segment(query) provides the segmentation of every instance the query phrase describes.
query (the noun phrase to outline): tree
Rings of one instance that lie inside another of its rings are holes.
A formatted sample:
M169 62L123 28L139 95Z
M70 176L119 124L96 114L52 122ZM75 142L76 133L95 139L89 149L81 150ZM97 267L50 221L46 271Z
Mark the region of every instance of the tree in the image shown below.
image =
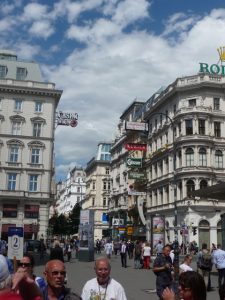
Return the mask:
M54 214L49 221L49 224L52 228L52 234L55 235L55 234L60 235L67 235L68 233L68 221L64 214L58 215L59 214Z
M80 203L76 203L76 204L73 208L69 215L68 220L68 229L70 234L73 234L78 233L79 226L80 222L80 214L81 208L79 204Z

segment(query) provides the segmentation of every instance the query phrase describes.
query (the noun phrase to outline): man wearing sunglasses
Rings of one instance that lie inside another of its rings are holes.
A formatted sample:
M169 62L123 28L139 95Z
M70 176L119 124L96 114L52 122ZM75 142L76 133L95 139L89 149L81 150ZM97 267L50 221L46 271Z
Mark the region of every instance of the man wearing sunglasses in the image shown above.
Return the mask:
M33 272L34 264L34 258L30 253L26 253L20 261L18 265L20 269L27 273L28 277L34 280L37 286L40 288L40 289L42 293L46 286L46 285L45 281L43 277L36 276Z
M70 291L70 289L66 288L64 285L65 278L66 274L65 266L63 262L59 260L51 260L46 264L44 273L47 283L47 285L43 293L43 299L46 300L64 300L68 299L73 300L81 300L81 298L76 294Z

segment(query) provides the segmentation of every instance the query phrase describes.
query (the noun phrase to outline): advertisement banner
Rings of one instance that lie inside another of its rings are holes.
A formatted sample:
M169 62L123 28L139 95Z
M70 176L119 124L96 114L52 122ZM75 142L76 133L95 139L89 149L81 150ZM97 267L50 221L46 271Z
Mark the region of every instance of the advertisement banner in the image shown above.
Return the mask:
M125 124L125 129L128 130L144 131L148 131L148 123L140 122L131 122L127 121Z
M152 227L151 225L152 231L152 248L153 250L158 243L159 241L160 240L164 246L165 242L165 217L160 215L161 216L157 215L152 217Z
M133 150L138 151L136 150L141 151L147 151L147 144L133 143L126 143L125 145L125 149L129 150Z
M81 210L80 215L79 235L80 241L80 249L84 249L93 250L94 248L94 211L90 210Z
M147 174L144 172L129 172L128 175L128 179L147 179Z

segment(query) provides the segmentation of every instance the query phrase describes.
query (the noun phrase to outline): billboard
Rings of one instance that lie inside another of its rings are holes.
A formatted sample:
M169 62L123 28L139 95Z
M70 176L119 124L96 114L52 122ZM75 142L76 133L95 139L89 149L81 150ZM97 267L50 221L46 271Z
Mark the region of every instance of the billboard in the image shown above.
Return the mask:
M165 244L165 217L160 215L155 215L157 216L152 216L152 227L151 225L152 231L152 248L153 250L158 243L160 239L161 240L163 245Z
M125 129L128 130L143 131L148 131L148 123L140 122L131 122L127 121L125 124Z
M84 249L93 250L94 248L94 211L92 210L81 210L80 215L79 235L80 239L80 249Z
M129 150L133 150L138 151L136 150L141 151L147 151L147 144L133 143L126 143L125 145L125 149Z

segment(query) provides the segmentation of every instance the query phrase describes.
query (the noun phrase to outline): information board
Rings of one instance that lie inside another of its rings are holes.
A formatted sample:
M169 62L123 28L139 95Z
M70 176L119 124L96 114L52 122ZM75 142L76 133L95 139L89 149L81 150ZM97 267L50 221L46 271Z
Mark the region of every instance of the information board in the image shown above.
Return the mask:
M23 258L23 249L24 244L23 231L24 233L23 227L9 227L8 232L8 258L10 259L14 259L15 256L17 260L19 260Z

